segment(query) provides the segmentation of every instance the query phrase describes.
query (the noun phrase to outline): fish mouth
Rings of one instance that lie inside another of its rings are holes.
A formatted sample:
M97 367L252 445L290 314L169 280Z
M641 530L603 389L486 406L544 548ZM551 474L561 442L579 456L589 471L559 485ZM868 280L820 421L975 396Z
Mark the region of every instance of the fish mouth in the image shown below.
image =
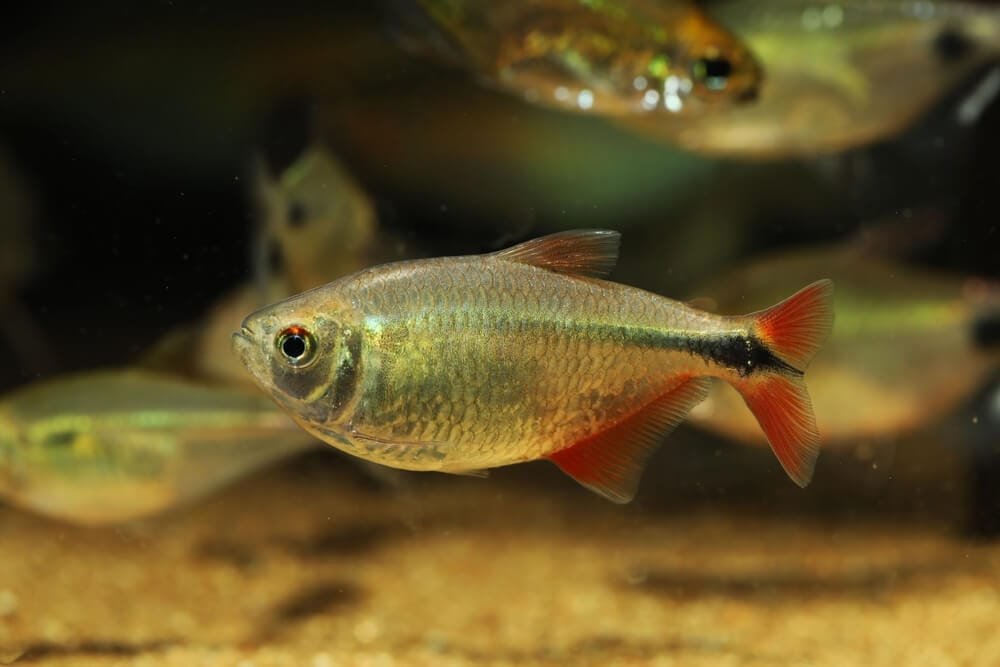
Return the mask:
M233 348L241 358L246 359L254 339L254 332L246 326L242 326L240 330L233 333L231 337L231 342Z

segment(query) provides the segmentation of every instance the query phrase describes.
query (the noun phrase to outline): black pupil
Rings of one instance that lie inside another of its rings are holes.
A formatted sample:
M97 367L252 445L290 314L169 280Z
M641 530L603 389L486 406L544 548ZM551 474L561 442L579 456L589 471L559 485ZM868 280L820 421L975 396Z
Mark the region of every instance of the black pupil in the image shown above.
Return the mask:
M307 345L304 337L298 334L289 334L282 339L281 346L283 354L292 359L298 359L305 354Z
M731 76L733 68L731 63L727 59L721 58L703 58L698 63L698 70L702 77L710 87L717 88L724 87L727 79Z
M306 220L306 209L304 204L298 200L290 202L287 213L289 226L296 228L303 226Z

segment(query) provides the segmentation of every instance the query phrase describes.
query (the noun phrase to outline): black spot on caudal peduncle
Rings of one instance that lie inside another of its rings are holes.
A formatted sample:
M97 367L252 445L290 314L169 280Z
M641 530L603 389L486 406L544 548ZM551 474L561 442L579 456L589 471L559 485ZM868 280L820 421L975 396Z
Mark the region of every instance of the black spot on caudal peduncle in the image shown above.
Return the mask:
M764 343L755 337L741 334L722 334L722 335L699 337L691 340L688 347L689 351L709 361L733 370L743 377L760 372L781 372L801 375L802 371L792 366L775 355L771 351Z

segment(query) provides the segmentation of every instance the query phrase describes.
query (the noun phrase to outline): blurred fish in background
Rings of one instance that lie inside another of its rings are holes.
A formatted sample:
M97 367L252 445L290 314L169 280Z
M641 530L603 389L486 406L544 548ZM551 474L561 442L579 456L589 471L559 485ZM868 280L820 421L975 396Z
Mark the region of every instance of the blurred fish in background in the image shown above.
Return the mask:
M87 524L113 523L140 518L187 504L241 477L312 446L313 441L259 392L201 386L178 378L133 370L107 370L62 376L23 387L0 400L0 494L20 506L64 520Z
M955 121L967 125L975 122L983 105L1000 91L997 71L989 66L1000 66L1000 7L972 3L896 0L854 0L826 3L798 0L763 2L756 0L715 0L704 3L707 12L746 43L766 73L755 103L688 117L632 117L627 120L628 127L646 136L702 153L745 159L804 158L841 151L892 138L926 114L948 93L985 77L985 88L970 87L982 98L957 108Z
M589 2L585 0L516 0L497 4L486 0L393 0L383 3L402 26L403 41L412 51L429 53L470 70L480 78L527 101L564 110L608 116L696 114L749 103L756 97L762 74L750 51L732 34L709 19L695 3L684 0L622 0L618 2Z
M374 204L357 180L334 155L322 139L315 139L283 173L275 177L261 159L256 161L255 189L261 212L264 253L279 264L278 271L284 275L291 293L309 289L366 267L385 252L377 241L385 241L379 235L377 215Z

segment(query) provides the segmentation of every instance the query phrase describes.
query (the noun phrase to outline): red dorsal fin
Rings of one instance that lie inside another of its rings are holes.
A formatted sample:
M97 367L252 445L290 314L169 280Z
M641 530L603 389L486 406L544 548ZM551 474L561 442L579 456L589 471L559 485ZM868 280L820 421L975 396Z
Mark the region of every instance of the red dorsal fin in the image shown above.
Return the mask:
M586 487L617 503L626 503L632 500L636 492L640 476L651 454L664 437L685 417L692 407L704 399L710 387L711 378L699 377L686 380L624 419L603 430L549 456L564 472Z
M736 387L755 416L781 465L794 482L804 488L811 480L819 450L819 435L810 399L802 376L774 373L739 383Z
M600 278L608 275L617 263L620 238L619 232L607 230L573 230L540 237L492 254L496 258L535 266L562 274Z
M833 326L833 282L825 279L810 284L782 302L768 309L748 316L756 320L754 325L758 337L773 353L799 370L804 370L827 338Z

